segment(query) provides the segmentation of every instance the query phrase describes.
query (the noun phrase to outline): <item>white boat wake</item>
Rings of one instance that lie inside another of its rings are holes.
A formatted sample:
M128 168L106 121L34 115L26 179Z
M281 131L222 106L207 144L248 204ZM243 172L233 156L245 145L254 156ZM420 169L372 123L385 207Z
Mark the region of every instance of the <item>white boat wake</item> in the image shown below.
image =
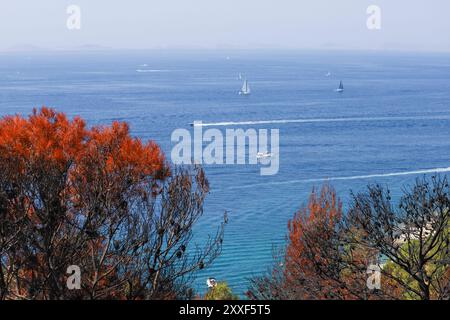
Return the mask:
M194 126L208 127L217 126L227 126L250 125L279 124L302 123L321 123L344 122L366 122L389 121L399 121L422 120L445 120L450 119L450 115L443 115L439 116L416 116L394 117L366 117L344 118L338 118L296 119L265 120L257 121L222 122L208 123L193 123Z
M351 180L359 180L377 178L414 175L429 174L443 173L450 172L450 167L445 168L441 168L427 169L412 171L397 172L380 174L361 175L351 176L338 177L322 178L310 179L294 180L274 182L262 183L247 185L235 186L227 188L227 190L253 188L259 186L264 186L283 185L301 183L326 182L330 181Z
M170 72L170 70L151 69L137 69L136 72L141 73L157 73Z

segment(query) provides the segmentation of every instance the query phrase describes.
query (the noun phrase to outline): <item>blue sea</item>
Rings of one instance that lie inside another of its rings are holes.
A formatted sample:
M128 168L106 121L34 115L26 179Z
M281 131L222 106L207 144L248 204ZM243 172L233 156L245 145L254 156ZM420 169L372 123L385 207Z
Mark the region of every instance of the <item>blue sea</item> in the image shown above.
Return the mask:
M212 123L233 122L216 128L223 131L228 128L280 129L280 169L276 176L261 176L258 165L226 165L204 166L212 189L207 201L204 215L195 230L195 239L200 243L210 234L214 234L224 212L230 214L222 254L212 266L198 275L195 285L200 292L204 292L206 277L227 281L236 294L243 295L248 285L248 278L266 271L271 266L273 249L284 245L287 229L287 222L306 201L313 187L320 186L327 178L336 189L342 200L347 201L351 191L362 191L369 182L389 186L398 200L403 187L413 184L415 179L439 169L444 175L450 165L450 54L365 52L263 51L112 51L104 52L0 53L0 116L8 114L29 114L33 107L50 106L71 116L80 115L91 125L108 124L115 120L128 122L134 135L146 140L151 139L160 144L170 160L172 130L180 128L191 130L190 123L197 121ZM249 80L253 95L244 97L237 94L244 81L238 79L239 73ZM335 92L341 79L346 90L341 94Z

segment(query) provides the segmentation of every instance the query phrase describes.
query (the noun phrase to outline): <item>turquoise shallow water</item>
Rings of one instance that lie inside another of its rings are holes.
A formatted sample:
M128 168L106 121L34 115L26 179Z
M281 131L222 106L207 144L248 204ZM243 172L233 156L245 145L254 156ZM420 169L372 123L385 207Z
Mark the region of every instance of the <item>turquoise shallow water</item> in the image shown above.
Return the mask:
M259 176L259 166L205 166L212 190L206 204L204 216L196 228L196 240L200 242L209 233L214 233L224 211L228 211L230 219L226 232L223 253L213 266L200 274L195 284L200 291L205 290L205 280L209 276L228 281L237 294L245 292L248 277L264 271L271 264L272 248L283 244L288 220L306 200L313 186L322 184L322 179L329 178L343 199L348 199L349 190L361 191L368 182L389 185L397 198L404 185L413 183L414 179L437 168L450 168L450 55L395 53L333 52L241 52L145 52L0 54L0 115L15 113L29 114L32 108L47 105L69 114L82 116L91 124L107 124L114 120L129 121L134 136L157 141L169 156L172 145L170 139L172 131L177 128L191 129L189 124L196 120L209 123L234 122L239 124L216 127L224 132L225 128L275 128L280 130L280 172L274 176ZM250 97L237 96L243 81L237 79L239 72L248 78L253 91ZM334 91L342 78L346 89L342 95ZM290 121L300 119L315 119L310 122ZM344 121L332 121L328 119L351 119ZM257 121L269 121L261 125Z

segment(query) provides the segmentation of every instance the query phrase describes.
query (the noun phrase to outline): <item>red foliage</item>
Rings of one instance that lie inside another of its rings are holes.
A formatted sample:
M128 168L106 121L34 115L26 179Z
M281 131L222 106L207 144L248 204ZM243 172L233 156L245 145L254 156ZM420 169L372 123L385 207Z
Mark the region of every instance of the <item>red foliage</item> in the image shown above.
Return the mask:
M139 139L131 137L128 124L115 122L109 127L98 127L88 128L83 120L77 117L70 121L66 115L45 107L40 110L36 110L27 118L18 115L5 117L0 120L0 162L3 175L1 182L1 211L6 214L0 228L0 234L11 234L11 239L6 236L0 241L0 257L7 256L4 261L19 268L18 274L21 280L15 280L7 286L16 286L15 293L17 297L30 296L33 287L39 280L42 288L51 287L46 278L49 271L45 269L49 261L53 261L52 272L64 275L65 269L72 259L80 250L76 245L100 254L109 248L104 236L94 237L83 242L76 237L81 237L76 225L83 221L92 222L94 215L101 218L96 227L100 229L108 218L116 222L114 215L121 210L127 214L126 202L140 197L146 199L159 193L161 184L170 174L166 161L159 147L153 142L144 143ZM105 258L104 267L99 271L107 270L112 263ZM52 289L57 288L63 280L53 278L54 282ZM1 282L0 287L0 296L8 284ZM98 287L104 287L107 276L99 282ZM109 278L114 277L114 272L107 271ZM14 232L14 228L19 229L23 232ZM148 189L152 194L147 195ZM24 244L22 248L18 244Z
M337 198L335 191L330 187L325 185L321 190L319 195L314 189L311 195L307 206L299 211L295 216L288 224L289 233L288 238L289 242L286 251L285 272L286 286L290 288L297 288L302 299L326 299L333 287L330 280L320 276L317 266L328 264L328 258L324 251L326 247L322 245L333 240L335 226L342 216L342 204Z
M63 171L70 168L72 174L86 174L86 159L95 159L106 162L106 167L109 172L118 172L126 170L130 177L136 178L146 176L151 176L156 179L161 179L168 175L164 157L159 147L151 141L145 144L139 139L130 137L128 124L124 123L114 122L111 127L94 127L88 130L85 123L81 118L77 117L71 121L62 113L58 113L51 109L43 107L40 111L34 110L32 115L27 119L19 115L3 117L0 121L0 157L15 163L19 172L23 173L34 164L47 165Z

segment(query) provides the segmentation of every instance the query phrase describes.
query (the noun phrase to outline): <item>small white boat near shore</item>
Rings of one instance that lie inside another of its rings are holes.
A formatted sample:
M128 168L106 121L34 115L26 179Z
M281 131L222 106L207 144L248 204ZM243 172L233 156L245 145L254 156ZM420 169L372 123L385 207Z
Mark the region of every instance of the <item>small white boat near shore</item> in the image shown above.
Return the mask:
M217 280L214 278L208 278L206 282L208 288L214 288L217 284Z

